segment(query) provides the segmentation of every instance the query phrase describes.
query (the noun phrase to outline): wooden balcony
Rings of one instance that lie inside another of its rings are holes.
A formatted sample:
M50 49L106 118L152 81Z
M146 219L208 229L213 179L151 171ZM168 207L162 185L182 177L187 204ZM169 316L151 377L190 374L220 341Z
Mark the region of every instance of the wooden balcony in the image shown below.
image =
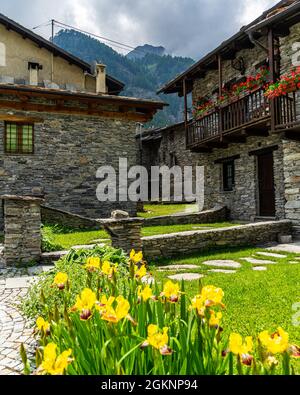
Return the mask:
M300 133L300 101L299 90L298 92L294 92L278 98L275 101L274 108L275 132L286 132L286 136L291 138L300 139L299 131Z
M271 124L271 113L270 102L264 95L264 89L258 89L229 104L216 109L210 113L195 121L190 122L187 126L186 137L187 148L193 151L202 152L210 151L213 148L226 148L228 143L237 142L245 142L248 135L268 135L268 129Z

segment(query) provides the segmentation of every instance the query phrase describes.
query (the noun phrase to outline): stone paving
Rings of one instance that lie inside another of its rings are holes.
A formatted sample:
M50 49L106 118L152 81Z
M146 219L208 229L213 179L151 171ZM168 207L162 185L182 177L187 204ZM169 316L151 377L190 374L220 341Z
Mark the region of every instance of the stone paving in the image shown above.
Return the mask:
M202 263L203 265L215 267L224 268L230 268L237 269L241 267L241 264L237 262L230 260L209 260L211 261L206 261Z
M36 275L47 270L52 269L47 267L37 267L39 268L18 269L14 268L0 269L0 375L16 375L21 374L23 367L19 351L22 343L23 343L29 356L34 353L35 345L35 340L33 336L32 323L26 320L20 313L18 307L22 298L24 298L31 283L37 278Z
M170 276L168 278L175 281L183 281L181 280L188 281L193 281L198 280L204 277L205 276L200 274L194 273L181 273L183 274L178 274Z

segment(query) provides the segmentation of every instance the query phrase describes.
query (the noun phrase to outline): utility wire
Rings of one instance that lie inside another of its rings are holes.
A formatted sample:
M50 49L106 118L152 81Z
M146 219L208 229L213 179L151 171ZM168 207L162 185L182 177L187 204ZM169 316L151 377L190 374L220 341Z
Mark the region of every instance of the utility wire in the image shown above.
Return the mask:
M134 50L140 53L145 55L149 53L148 52L141 49L137 49L134 47L127 44L122 43L93 33L80 29L68 24L54 20L50 20L43 24L38 25L33 28L34 30L51 25L53 23L57 26L59 27L68 28L79 32L96 38L103 41L110 43L110 46L113 47L126 51L130 50Z

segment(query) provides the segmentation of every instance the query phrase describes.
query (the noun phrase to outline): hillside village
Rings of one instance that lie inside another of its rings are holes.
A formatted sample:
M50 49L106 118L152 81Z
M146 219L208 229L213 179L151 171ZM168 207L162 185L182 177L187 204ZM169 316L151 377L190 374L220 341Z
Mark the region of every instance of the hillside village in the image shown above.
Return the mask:
M300 0L281 0L195 62L191 59L168 55L162 46L141 45L124 57L94 38L74 30L62 30L49 41L4 14L0 16L0 376L89 376L83 384L89 386L89 377L96 376L106 389L106 376L114 390L122 387L116 376L146 377L150 384L155 376L248 376L287 376L300 374L299 294L300 260Z

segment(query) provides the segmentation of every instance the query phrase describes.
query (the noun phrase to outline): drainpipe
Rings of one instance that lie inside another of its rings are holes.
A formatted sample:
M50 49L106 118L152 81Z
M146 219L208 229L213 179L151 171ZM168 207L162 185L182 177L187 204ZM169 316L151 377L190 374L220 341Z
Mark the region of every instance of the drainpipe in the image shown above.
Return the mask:
M262 44L257 40L254 37L254 32L252 31L247 31L248 36L250 41L256 46L260 47L262 49L266 52L269 53L269 49Z

